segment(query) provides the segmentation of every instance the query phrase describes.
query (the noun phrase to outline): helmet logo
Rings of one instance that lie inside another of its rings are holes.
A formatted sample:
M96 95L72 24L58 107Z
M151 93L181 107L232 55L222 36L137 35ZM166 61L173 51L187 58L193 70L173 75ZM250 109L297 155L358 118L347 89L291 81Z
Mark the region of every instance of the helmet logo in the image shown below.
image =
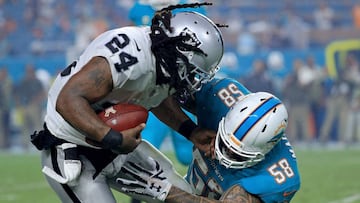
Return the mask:
M202 44L196 35L196 34L186 27L181 31L180 36L184 36L186 40L186 41L183 42L194 47L198 47ZM184 51L188 51L186 50L181 50Z
M267 142L269 144L274 144L278 142L283 135L283 132L279 132L281 133L275 135L272 139Z
M275 131L274 135L275 134L279 134L285 132L286 126L287 128L287 124L286 120L283 120L280 125L279 125Z
M283 135L287 126L286 122L284 121L281 122L281 123L275 131L274 135L275 133L275 135L272 139L267 142L268 143L277 143Z

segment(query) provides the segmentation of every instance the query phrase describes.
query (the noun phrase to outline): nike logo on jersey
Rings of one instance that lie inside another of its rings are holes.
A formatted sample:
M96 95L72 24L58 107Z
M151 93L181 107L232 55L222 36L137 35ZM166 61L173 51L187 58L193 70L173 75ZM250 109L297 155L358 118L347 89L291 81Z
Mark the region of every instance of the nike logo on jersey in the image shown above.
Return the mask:
M139 53L141 50L138 45L136 41L135 42L136 48Z
M296 190L295 190L288 192L284 192L283 195L285 197L289 196L296 192Z

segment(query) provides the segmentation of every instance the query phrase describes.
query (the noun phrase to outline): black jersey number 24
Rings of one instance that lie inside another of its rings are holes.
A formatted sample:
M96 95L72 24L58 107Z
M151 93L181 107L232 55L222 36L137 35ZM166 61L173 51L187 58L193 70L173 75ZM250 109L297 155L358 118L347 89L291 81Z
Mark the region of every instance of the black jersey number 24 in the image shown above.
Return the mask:
M118 34L118 36L113 38L113 39L104 45L114 54L120 51L120 49L121 49L128 45L130 41L129 37L125 34ZM135 57L125 52L121 51L119 54L120 63L116 63L114 64L117 71L120 72L128 70L128 67L138 62L138 59Z
M123 48L128 45L130 40L128 36L124 34L118 34L118 37L115 37L107 43L104 45L114 54L118 52ZM125 52L121 51L119 54L120 63L113 64L118 72L120 72L128 70L128 67L138 62L137 58ZM75 61L71 64L61 72L61 76L66 76L70 74L71 73L71 69L75 67L77 62Z

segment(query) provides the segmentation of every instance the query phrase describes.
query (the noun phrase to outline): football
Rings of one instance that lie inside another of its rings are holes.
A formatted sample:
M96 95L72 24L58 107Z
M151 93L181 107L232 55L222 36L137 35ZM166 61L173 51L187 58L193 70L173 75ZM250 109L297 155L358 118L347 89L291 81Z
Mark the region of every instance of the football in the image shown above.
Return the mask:
M107 108L99 113L98 114L99 117L109 126L113 129L120 132L121 131L128 129L133 128L142 123L146 123L148 116L148 110L143 107L139 105L123 103L120 103Z

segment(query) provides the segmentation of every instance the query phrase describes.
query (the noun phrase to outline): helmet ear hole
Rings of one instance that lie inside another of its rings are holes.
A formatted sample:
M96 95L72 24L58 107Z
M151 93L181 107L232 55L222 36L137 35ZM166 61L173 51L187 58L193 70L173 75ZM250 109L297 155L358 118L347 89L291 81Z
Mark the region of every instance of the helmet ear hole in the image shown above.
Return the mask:
M267 153L280 141L284 134L287 124L287 110L281 101L272 94L264 92L257 92L245 96L236 103L232 107L219 124L216 140L215 148L216 156L221 164L230 168L245 168L250 167L262 161ZM232 153L230 157L227 151L220 148L224 144Z

